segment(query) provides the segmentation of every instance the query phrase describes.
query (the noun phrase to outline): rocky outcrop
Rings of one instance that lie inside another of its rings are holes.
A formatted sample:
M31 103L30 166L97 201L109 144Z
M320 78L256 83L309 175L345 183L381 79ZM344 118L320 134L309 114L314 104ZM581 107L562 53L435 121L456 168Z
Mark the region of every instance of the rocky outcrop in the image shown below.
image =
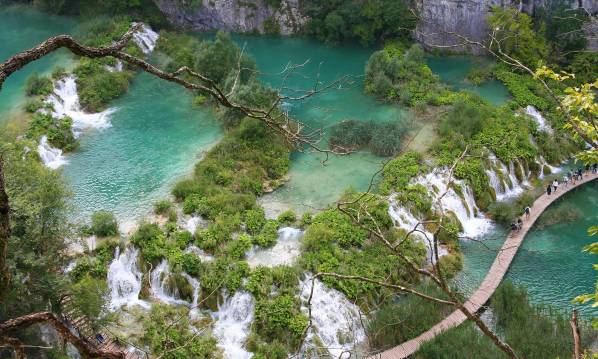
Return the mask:
M306 18L300 14L298 0L282 0L275 6L269 6L265 0L202 0L198 5L190 5L188 1L180 0L153 0L160 9L174 25L203 31L220 29L233 32L249 32L258 31L262 33L267 32L278 32L283 35L287 35L297 32L301 26L306 22Z
M460 46L465 38L475 41L484 41L488 32L486 18L492 6L514 6L529 14L533 14L541 7L545 7L548 0L417 0L417 8L421 19L417 26L415 37L426 49L441 48L448 51L456 52L481 53L482 49L476 46ZM583 7L591 13L596 13L598 9L598 0L570 0L571 8Z

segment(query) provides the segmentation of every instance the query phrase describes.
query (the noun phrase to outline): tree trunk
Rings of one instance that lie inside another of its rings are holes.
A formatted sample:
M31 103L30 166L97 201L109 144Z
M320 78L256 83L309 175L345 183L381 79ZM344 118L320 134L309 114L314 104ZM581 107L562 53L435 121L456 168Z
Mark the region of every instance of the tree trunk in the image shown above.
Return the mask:
M581 343L580 332L578 324L577 311L578 310L574 309L572 314L572 318L570 322L571 327L572 331L574 348L574 358L576 359L580 359L582 358L581 353Z
M3 168L4 166L3 158L0 154L0 302L3 302L3 296L7 293L10 280L10 273L8 267L7 260L6 262L8 247L8 243L11 235L10 220L9 216L10 212L9 200L5 189L4 174Z

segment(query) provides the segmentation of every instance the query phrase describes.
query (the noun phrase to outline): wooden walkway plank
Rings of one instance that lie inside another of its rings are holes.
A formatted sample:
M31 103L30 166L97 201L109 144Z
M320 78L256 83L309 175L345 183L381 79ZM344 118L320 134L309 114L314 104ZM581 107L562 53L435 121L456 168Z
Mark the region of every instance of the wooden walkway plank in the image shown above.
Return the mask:
M575 185L570 184L566 187L561 183L556 191L549 196L545 193L536 200L531 208L530 218L526 220L523 216L523 225L521 230L509 234L483 281L480 286L464 305L468 310L474 313L486 304L503 279L526 235L543 212L555 201L569 191L598 178L598 174L584 174L582 181L577 181ZM408 357L416 352L423 343L431 340L436 336L446 330L458 326L468 318L459 310L455 310L439 323L417 337L371 357L377 359L399 359Z

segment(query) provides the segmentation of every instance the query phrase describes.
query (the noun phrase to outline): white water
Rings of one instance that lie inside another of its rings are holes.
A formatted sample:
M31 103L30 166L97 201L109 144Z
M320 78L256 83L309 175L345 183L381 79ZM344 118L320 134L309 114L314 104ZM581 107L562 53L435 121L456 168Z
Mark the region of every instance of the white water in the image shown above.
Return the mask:
M279 230L277 243L273 247L266 249L260 249L255 246L250 250L246 254L248 264L252 267L262 266L273 267L280 265L292 265L296 259L300 254L300 239L304 233L299 229L288 227L284 227Z
M160 301L170 305L185 305L189 306L189 302L181 299L177 287L172 287L167 283L171 274L168 263L165 259L151 272L150 277L150 285L153 296Z
M550 134L553 134L553 130L546 120L542 115L534 106L528 105L525 110L526 114L532 117L537 124L540 131L542 131L546 132Z
M141 288L142 274L138 269L136 264L139 251L137 249L129 247L120 255L120 248L116 247L115 258L110 265L108 273L108 285L110 289L111 295L109 308L114 311L124 305L128 307L139 305L145 308L149 308L149 304L145 301L139 300L139 295Z
M417 182L427 187L434 196L433 202L436 210L440 210L439 205L446 211L450 211L454 213L461 223L463 227L463 235L472 238L477 237L487 232L492 226L492 222L481 213L477 208L471 189L458 180L453 181L453 186L461 186L461 190L463 195L463 199L451 188L447 189L447 179L436 170L419 179ZM437 200L440 196L443 196L439 204Z
M493 155L490 158L497 170L485 170L489 178L489 184L495 191L497 201L501 201L518 196L524 191L524 188L521 186L514 173L514 167L512 163L507 167ZM499 176L496 171L500 171L502 178L502 183ZM522 184L528 184L527 178ZM521 169L522 173L526 173L525 172L522 166Z
M56 169L68 163L68 162L60 149L54 148L48 143L47 136L41 136L37 150L41 160L45 166L52 169Z
M253 354L244 349L243 346L250 331L249 329L254 317L254 310L255 304L252 295L243 291L238 291L231 297L224 295L224 302L218 305L218 312L213 313L213 317L215 321L213 332L219 341L218 345L224 352L224 357L228 359L247 359L252 358Z
M197 320L200 316L200 312L198 307L200 291L200 283L197 279L192 277L186 273L182 272L182 276L187 279L187 280L193 289L193 293L192 302L191 302L189 315L192 320Z
M141 29L133 34L133 39L137 44L140 48L146 55L151 53L154 49L159 35L155 32L148 26L144 24L141 24ZM134 26L137 23L133 23Z
M45 101L53 106L52 117L61 118L67 116L72 118L73 122L72 126L73 132L76 137L80 136L84 130L93 129L101 129L111 127L109 116L117 110L115 109L108 109L102 112L96 113L85 113L81 108L77 91L76 79L74 75L69 75L55 82L53 93Z
M190 246L186 248L185 253L192 253L199 257L202 262L210 262L214 260L213 256L206 253L206 252L194 245L190 245Z
M185 221L183 226L185 230L189 231L190 233L194 235L197 229L203 222L202 218L198 216L192 216L186 222Z
M348 301L343 294L333 289L327 287L320 281L316 279L314 282L313 295L311 301L311 307L312 319L315 330L308 335L308 341L314 334L318 336L333 358L339 358L344 350L351 350L366 339L365 331L362 325L360 310L356 305ZM303 302L302 310L307 314L308 310L306 305L310 295L312 285L311 274L308 274L308 278L300 282L301 290L301 298Z

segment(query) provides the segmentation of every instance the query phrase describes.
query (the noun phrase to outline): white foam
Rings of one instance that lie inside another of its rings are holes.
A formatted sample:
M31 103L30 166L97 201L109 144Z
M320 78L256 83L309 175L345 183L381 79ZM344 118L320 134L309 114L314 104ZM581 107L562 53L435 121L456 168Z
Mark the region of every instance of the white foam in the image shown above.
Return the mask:
M537 124L540 131L542 131L546 132L550 134L553 134L553 130L546 120L542 115L534 106L528 105L525 110L525 113L534 119L534 120Z
M158 300L170 305L185 305L190 306L190 303L184 300L180 299L178 288L169 286L168 282L171 275L170 269L167 260L163 259L159 265L155 269L151 271L150 278L150 284L152 295Z
M137 44L145 55L152 53L154 49L159 36L160 35L155 32L148 26L144 24L141 24L141 29L133 34L133 39ZM134 26L138 23L133 23Z
M41 136L37 150L40 158L46 167L53 169L56 169L68 163L65 157L62 153L62 150L53 147L48 143L47 136Z
M312 322L315 330L311 331L308 335L308 340L312 339L313 335L317 335L320 339L333 358L340 358L344 351L352 350L366 339L365 331L362 324L361 315L359 307L352 303L340 292L331 288L326 287L322 282L316 279L313 283L313 295L311 301L311 310ZM308 274L308 278L300 282L301 290L301 298L303 302L302 311L307 315L308 309L306 305L310 295L312 287L311 274Z
M111 263L108 272L108 284L111 294L109 308L115 310L125 305L128 307L139 305L145 308L149 308L149 304L139 299L139 294L141 290L141 283L143 276L137 267L138 249L129 247L120 255L120 248L116 247L115 258Z
M110 119L110 115L114 113L117 109L111 108L98 113L87 113L82 110L79 102L79 98L77 90L76 79L74 75L69 75L55 82L54 92L46 99L46 102L51 104L53 108L51 115L56 118L61 118L67 116L73 120L72 129L75 137L79 137L84 130L91 129L101 129L111 127Z
M218 345L224 352L224 357L228 359L247 359L252 358L253 354L244 349L243 346L250 332L250 326L254 317L254 309L255 305L253 297L249 293L242 291L238 291L231 297L224 295L224 302L218 305L218 312L213 313L213 318L216 320L213 331L214 335L218 338Z
M261 249L255 246L250 250L246 254L248 264L252 267L262 266L273 267L280 265L292 265L296 259L300 254L300 239L304 233L300 229L289 227L283 227L278 232L278 239L276 243L273 247L266 249Z

